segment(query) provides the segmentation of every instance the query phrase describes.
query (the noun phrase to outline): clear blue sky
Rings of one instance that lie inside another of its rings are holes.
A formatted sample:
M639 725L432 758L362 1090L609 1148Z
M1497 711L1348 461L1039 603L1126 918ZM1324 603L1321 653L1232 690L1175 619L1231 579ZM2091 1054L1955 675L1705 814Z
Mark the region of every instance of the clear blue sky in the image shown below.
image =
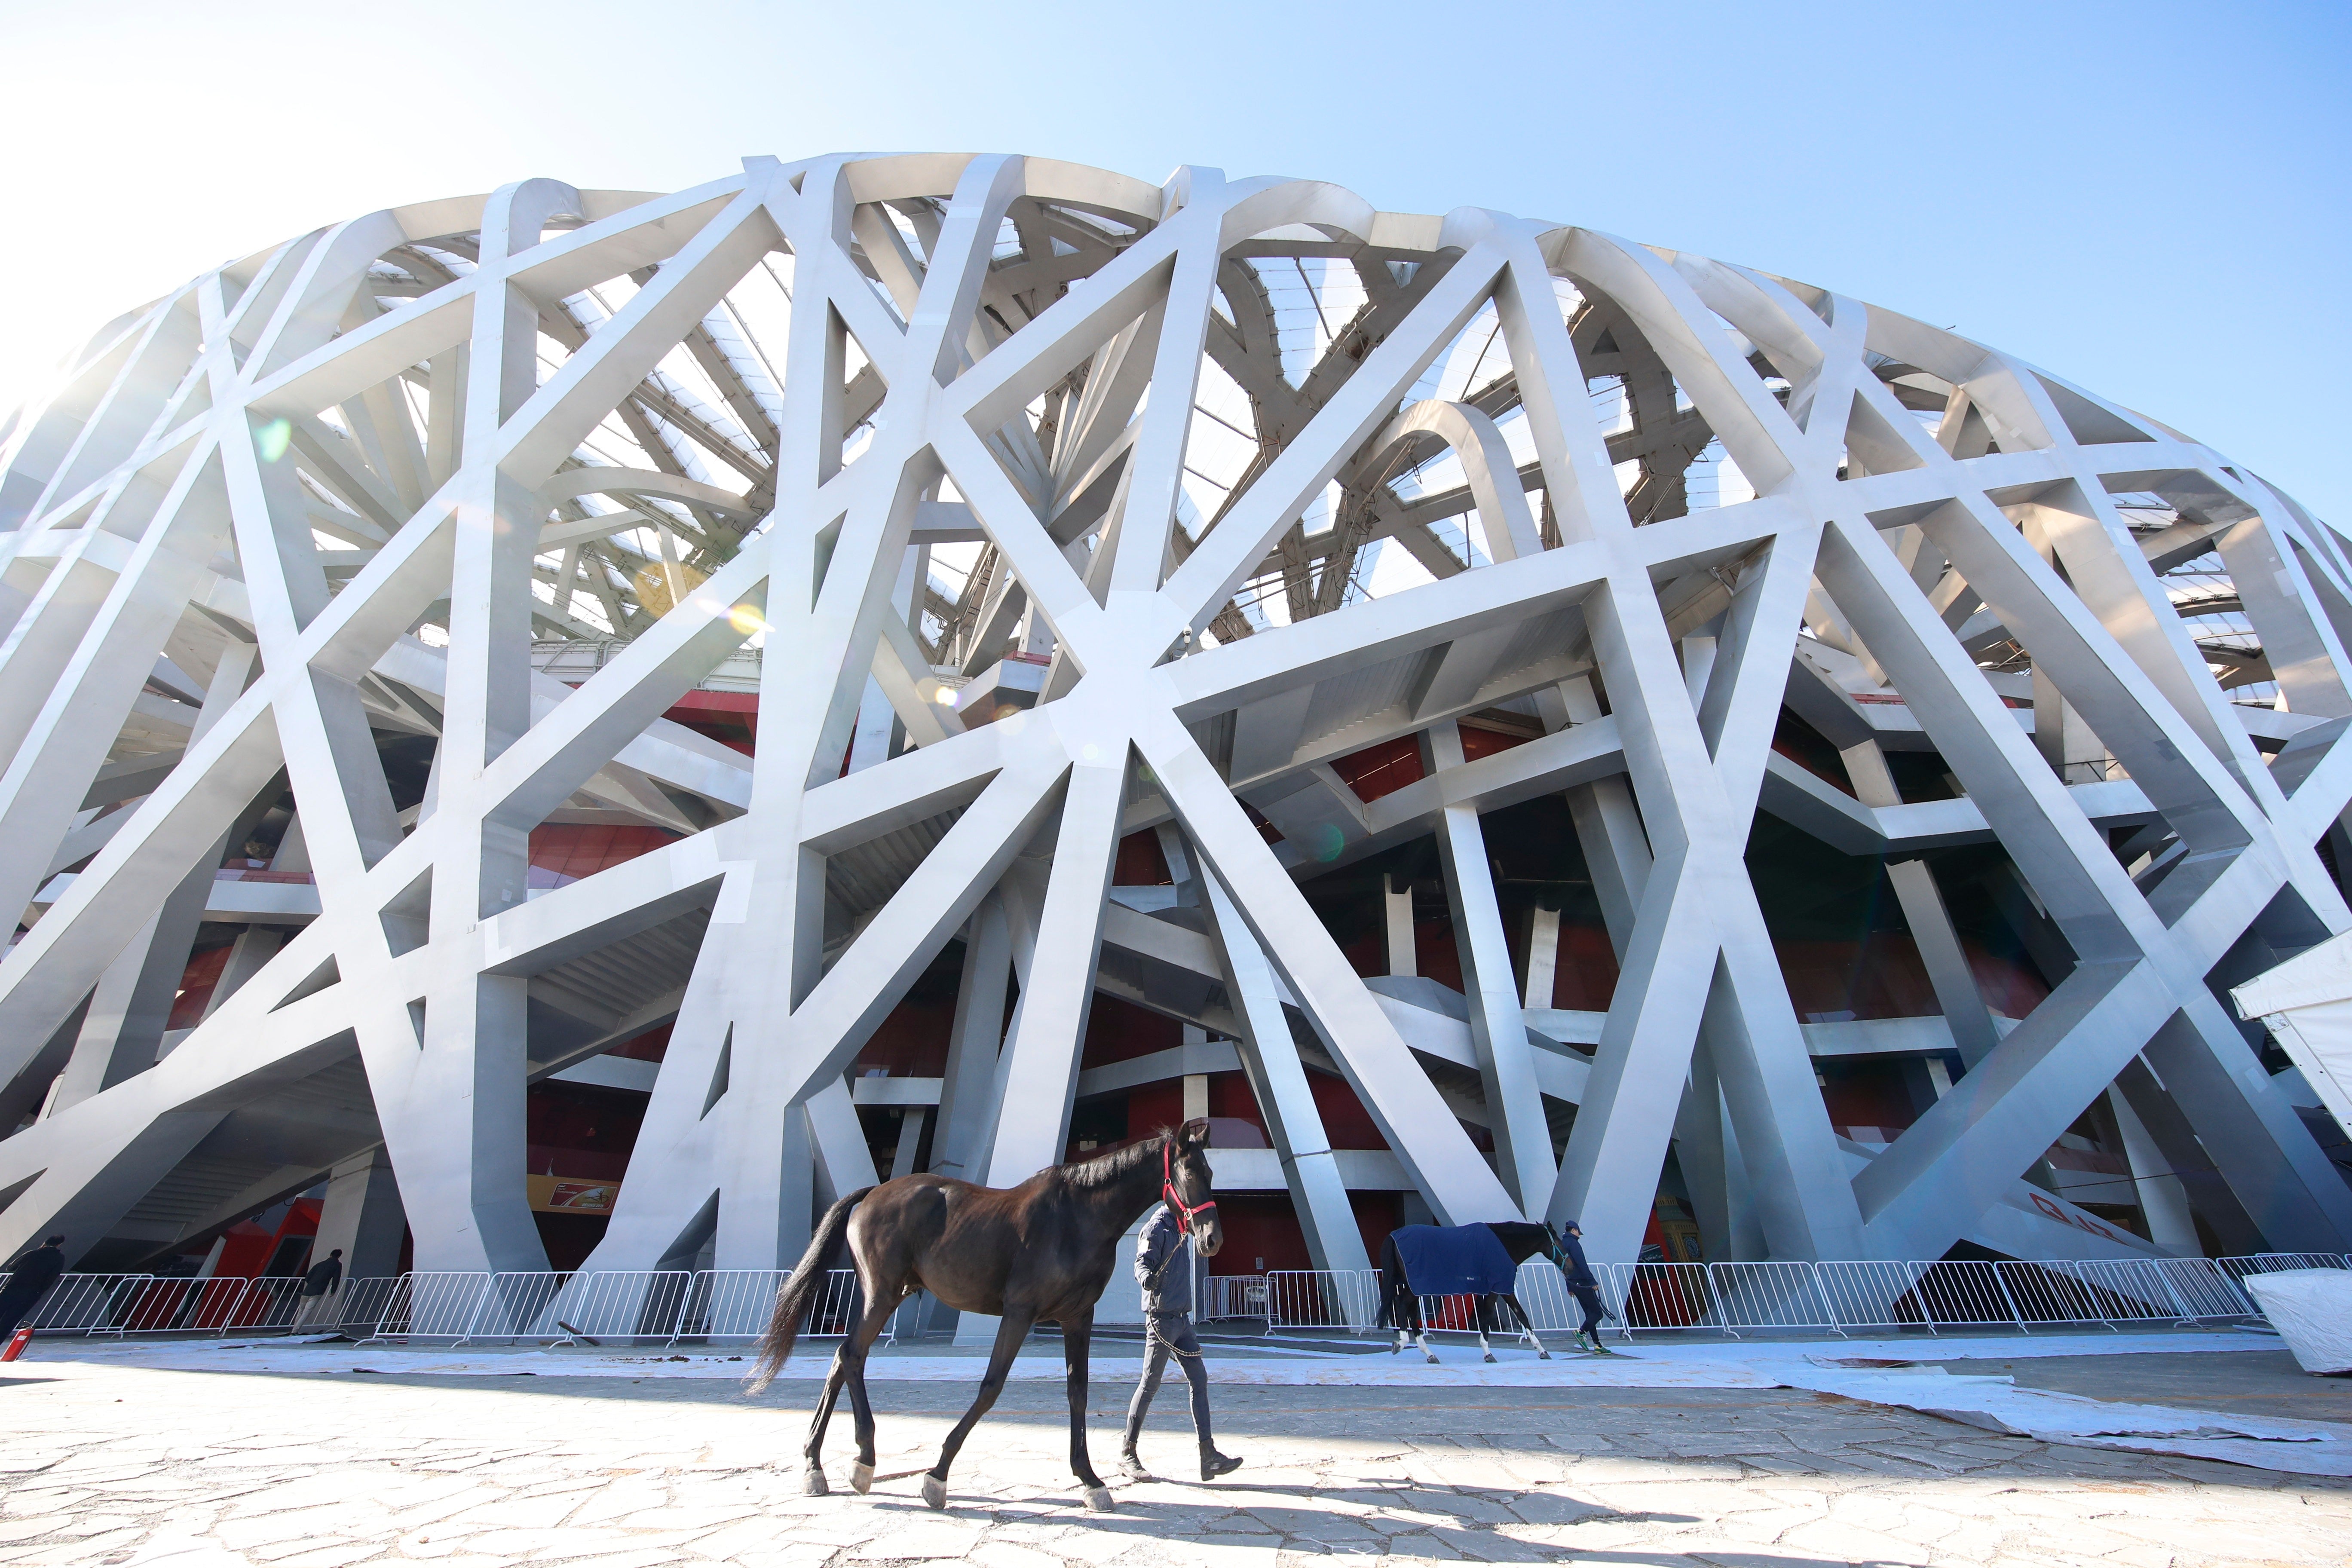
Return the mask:
M672 188L730 171L743 153L938 148L1026 151L1160 178L1180 163L1336 180L1391 210L1489 205L1756 265L1949 325L2206 439L2340 522L2352 523L2352 482L2343 455L2352 313L2346 304L2352 7L2307 4L2193 7L2164 4L1775 5L1084 4L824 5L535 3L62 5L0 0L8 231L0 257L0 406L18 401L44 362L96 322L231 255L365 209L546 174L586 186Z

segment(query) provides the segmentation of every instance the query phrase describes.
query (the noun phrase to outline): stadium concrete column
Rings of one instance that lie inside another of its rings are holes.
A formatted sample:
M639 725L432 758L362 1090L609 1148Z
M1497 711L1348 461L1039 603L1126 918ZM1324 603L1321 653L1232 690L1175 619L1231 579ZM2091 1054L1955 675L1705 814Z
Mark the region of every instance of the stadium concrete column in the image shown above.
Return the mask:
M1551 1008L1553 1002L1559 931L1559 910L1537 905L1529 913L1527 973L1523 989L1523 1005L1529 1010Z
M1417 975L1417 957L1412 904L1412 889L1410 880L1401 881L1394 873L1384 873L1382 897L1383 930L1388 972L1391 976L1409 978Z
M1344 1180L1292 1037L1271 967L1234 907L1231 895L1212 872L1199 879L1212 913L1211 932L1245 1031L1238 1043L1244 1070L1268 1125L1314 1268L1360 1269L1370 1266Z
M817 1201L828 1205L851 1193L878 1184L878 1176L846 1081L833 1076L810 1096L803 1107L816 1159Z
M898 1143L894 1150L890 1178L894 1179L917 1173L919 1168L917 1162L932 1108L925 1106L906 1107L901 1115Z
M2000 1039L1930 866L1919 856L1890 859L1885 868L1964 1065L1973 1068ZM1903 805L1880 744L1873 738L1845 749L1841 754L1858 799L1868 808L1891 807Z
M1006 1022L1005 1008L1012 973L1012 942L1003 900L992 891L966 923L964 956L933 1139L933 1172L965 1180L974 1153L992 1128L993 1079Z
M1436 833L1469 1005L1469 1019L1499 1172L1525 1214L1539 1217L1548 1206L1556 1167L1515 974L1476 806L1448 803L1439 808ZM1463 767L1465 755L1457 724L1448 720L1423 731L1433 772Z
M526 478L507 471L501 429L539 389L540 302L509 274L554 217L583 212L579 192L556 181L532 180L499 189L484 210L470 337L461 461L449 485L454 505L447 675L436 777L436 816L479 826L478 831L445 832L428 894L430 943L446 961L432 964L422 1024L425 1047L404 1086L377 1085L379 1104L407 1203L420 1269L543 1269L548 1262L522 1183L529 1036L527 979L485 972L475 956L478 922L526 901L530 822L507 821L485 784L485 771L530 727L532 560L547 510Z
M1633 1258L1704 1021L1770 1246L1777 1257L1860 1257L1860 1223L1771 944L1742 860L1777 705L1761 700L1786 685L1786 634L1795 624L1813 556L1813 540L1790 529L1735 593L1727 643L1713 665L1705 705L1695 713L1646 572L1620 567L1586 602L1596 650L1657 858L1636 915L1633 936L1563 1166L1552 1218L1580 1209L1601 1258ZM1700 954L1710 954L1708 985L1692 983Z
M1181 1118L1187 1121L1207 1118L1210 1114L1209 1079L1206 1073L1187 1073L1181 1076ZM1206 1031L1198 1026L1185 1025L1184 1041L1188 1047L1206 1044Z
M330 1173L311 1258L312 1264L326 1260L331 1249L341 1248L345 1285L362 1279L393 1277L397 1274L403 1233L407 1222L388 1153L381 1145L338 1163Z
M1689 1075L1675 1120L1674 1144L1701 1234L1702 1250L1712 1260L1744 1260L1767 1257L1751 1191L1741 1168L1737 1136L1730 1124L1704 1021L1693 1051ZM1617 774L1568 790L1567 802L1614 953L1622 965L1633 936L1634 912L1647 887L1653 861L1626 779ZM1547 707L1547 722L1592 723L1602 718L1589 676L1560 682ZM1710 645L1706 660L1711 674L1714 650Z
M1039 915L1036 938L1013 1026L1003 1046L1002 1078L1023 1095L1021 1116L998 1115L984 1184L1010 1188L1046 1166L1061 1163L1092 998L1104 914L1114 866L1129 764L1127 744L1080 743L1068 774L1050 876Z
M877 679L867 677L849 751L847 772L856 773L889 759L905 732L896 709ZM891 593L891 605L900 621L908 620L919 591L918 571L929 554L925 548L909 546Z
M2197 1257L2202 1252L2185 1187L2179 1176L2170 1171L2157 1142L2118 1085L2108 1089L2106 1098L2119 1131L2139 1205L2152 1241L2165 1251L2178 1257Z
M1621 963L1652 863L1651 851L1625 777L1621 773L1570 788L1564 795L1577 838L1586 858L1604 923ZM1597 722L1603 717L1590 676L1578 676L1558 684L1548 695L1553 700L1544 704L1547 728Z
M155 1064L195 936L213 892L223 851L241 840L269 801L266 796L247 808L211 854L192 869L103 974L94 989L75 1047L45 1110L51 1116ZM254 645L231 637L225 647L189 738L191 747L200 742L243 693L254 668Z

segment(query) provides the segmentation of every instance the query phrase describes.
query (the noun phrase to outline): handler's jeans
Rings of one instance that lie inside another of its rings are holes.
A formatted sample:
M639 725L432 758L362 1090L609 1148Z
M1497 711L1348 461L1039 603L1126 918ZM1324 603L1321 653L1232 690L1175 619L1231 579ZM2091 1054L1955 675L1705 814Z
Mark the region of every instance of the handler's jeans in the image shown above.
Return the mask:
M1171 1348L1189 1383L1192 1420L1200 1446L1203 1451L1213 1448L1206 1370L1188 1312L1155 1312L1148 1315L1146 1355L1140 1383L1129 1405L1125 1433L1125 1450L1132 1452L1171 1354Z
M1570 1288L1584 1310L1584 1321L1579 1332L1591 1333L1596 1331L1604 1315L1602 1304L1597 1289L1591 1286L1579 1286Z

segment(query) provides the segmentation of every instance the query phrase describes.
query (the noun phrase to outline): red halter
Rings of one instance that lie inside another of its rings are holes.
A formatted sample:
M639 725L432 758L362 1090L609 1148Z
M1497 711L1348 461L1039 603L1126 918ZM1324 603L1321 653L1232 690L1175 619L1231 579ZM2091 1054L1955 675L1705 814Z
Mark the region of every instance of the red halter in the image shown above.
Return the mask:
M1162 1200L1178 1214L1181 1233L1191 1233L1194 1227L1196 1216L1218 1206L1213 1198L1196 1205L1188 1205L1179 1194L1172 1182L1172 1153L1174 1143L1172 1139L1163 1145L1163 1179Z

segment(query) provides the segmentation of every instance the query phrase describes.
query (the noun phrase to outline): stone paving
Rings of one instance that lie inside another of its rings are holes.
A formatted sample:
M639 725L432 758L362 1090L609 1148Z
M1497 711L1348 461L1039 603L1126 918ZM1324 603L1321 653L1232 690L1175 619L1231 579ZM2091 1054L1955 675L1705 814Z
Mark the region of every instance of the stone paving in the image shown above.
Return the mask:
M1076 1564L1287 1564L1322 1556L1788 1568L1830 1563L2179 1564L2352 1563L2352 1482L2000 1437L1924 1415L1789 1390L1219 1387L1220 1442L1250 1463L1227 1482L1119 1485L1115 1515L1087 1513L1067 1475L1062 1394L1051 1384L1014 1384L963 1454L945 1514L922 1508L910 1476L849 1496L846 1412L827 1453L837 1495L800 1496L797 1451L814 1384L788 1380L754 1402L726 1383L575 1377L442 1378L352 1373L394 1358L325 1345L312 1372L268 1377L70 1362L46 1348L0 1375L0 1563L331 1568L385 1562L474 1568L508 1563L864 1568L946 1560L1011 1568ZM876 1384L882 1473L922 1468L968 1394L954 1384ZM1171 1390L1146 1440L1145 1458L1180 1477L1193 1458L1181 1399ZM1093 1428L1097 1465L1113 1458L1126 1363L1098 1361Z

